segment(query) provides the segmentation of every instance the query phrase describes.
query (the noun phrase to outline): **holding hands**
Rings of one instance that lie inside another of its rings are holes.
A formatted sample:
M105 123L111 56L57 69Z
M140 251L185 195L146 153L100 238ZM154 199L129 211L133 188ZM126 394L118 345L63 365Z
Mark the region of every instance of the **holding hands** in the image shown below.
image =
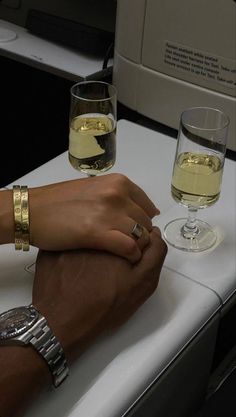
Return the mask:
M108 251L125 258L132 262L138 261L141 257L141 251L150 242L149 233L152 229L152 218L160 212L142 189L135 184L126 177L120 174L111 174L102 176L63 182L29 189L30 244L44 250L63 250L83 248L90 248ZM0 243L7 243L14 242L14 229L12 207L12 198L11 191L2 191L7 194L8 202L8 219L5 223L7 238ZM135 227L140 234L131 233L137 222L141 227ZM135 240L135 235L141 237Z
M150 244L144 249L142 259L134 265L125 259L107 252L90 250L79 250L60 252L39 251L37 260L33 291L33 303L48 320L55 334L64 347L67 357L70 362L75 359L101 334L110 330L114 330L128 320L135 312L151 295L157 287L161 270L167 251L167 247L161 236L159 228L154 228L150 234Z
M39 248L34 279L32 304L41 314L46 325L45 330L41 328L40 322L36 322L33 340L41 347L45 357L52 355L53 360L61 355L60 360L64 358L64 353L69 365L100 335L115 329L127 321L155 290L158 284L161 270L167 251L167 247L161 236L160 230L152 226L152 218L160 212L148 197L143 190L123 175L110 174L104 176L63 182L29 189L30 244ZM0 348L0 365L1 369L0 384L1 400L0 413L3 417L23 415L25 409L44 388L52 383L52 370L34 349L29 344L23 347L13 343ZM11 190L0 192L0 243L14 243L14 214ZM16 324L18 326L21 315Z

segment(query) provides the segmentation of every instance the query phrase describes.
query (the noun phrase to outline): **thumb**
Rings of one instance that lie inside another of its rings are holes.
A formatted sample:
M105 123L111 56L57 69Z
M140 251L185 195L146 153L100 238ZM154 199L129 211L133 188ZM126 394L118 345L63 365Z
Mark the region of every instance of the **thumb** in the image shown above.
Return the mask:
M152 231L150 233L150 244L144 249L142 258L139 263L141 268L142 266L146 271L148 267L149 270L154 270L159 274L161 270L168 250L167 246L165 242L162 238L160 229L157 227L153 227Z

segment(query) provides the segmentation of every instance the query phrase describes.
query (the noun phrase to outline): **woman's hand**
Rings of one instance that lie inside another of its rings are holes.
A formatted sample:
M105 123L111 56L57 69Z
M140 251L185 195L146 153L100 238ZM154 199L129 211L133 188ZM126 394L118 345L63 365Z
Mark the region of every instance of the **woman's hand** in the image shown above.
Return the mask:
M121 174L108 174L108 175L63 182L29 189L30 215L30 243L38 248L46 250L62 250L84 248L90 248L108 251L126 258L133 263L141 258L141 252L150 240L149 233L152 229L152 218L160 212L141 188ZM131 232L136 222L144 227L144 232L141 238L136 240L132 237Z

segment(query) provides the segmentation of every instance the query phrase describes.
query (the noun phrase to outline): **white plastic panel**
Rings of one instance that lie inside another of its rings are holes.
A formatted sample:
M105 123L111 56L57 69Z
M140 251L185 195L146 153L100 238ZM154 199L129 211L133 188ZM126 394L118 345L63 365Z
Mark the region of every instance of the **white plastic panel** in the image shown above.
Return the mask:
M136 102L138 83L137 85L140 66L129 60L128 60L122 56L115 52L114 61L115 63L113 69L113 82L115 86L116 84L118 95L118 101L125 104L127 106L132 109L137 110L137 102Z
M149 118L164 124L173 128L178 129L180 115L183 110L189 107L198 106L207 106L221 109L229 116L230 120L227 148L236 151L236 99L232 97L179 79L150 69L141 65L136 64L116 53L114 63L114 82L118 90L118 98L120 102L132 109Z
M181 111L187 108L197 106L207 106L217 108L225 112L230 117L230 122L228 136L227 148L236 151L236 99L230 96L225 95L173 77L140 66L137 74L138 80L138 85L136 103L136 110L142 114L150 118L172 127L178 130ZM129 78L128 71L126 77Z
M141 63L141 57L143 34L144 25L145 17L145 12L146 0L121 0L117 2L116 32L116 50L122 55L137 63Z
M230 117L230 123L227 148L236 151L236 3L232 0L201 0L190 4L188 0L181 0L181 3L170 0L146 0L143 8L135 7L135 15L139 22L145 17L143 37L138 29L131 13L131 1L118 0L118 7L122 13L118 16L116 32L116 53L114 63L114 82L117 87L119 101L130 108L154 120L178 130L180 113L185 109L194 106L207 106L221 109ZM142 51L141 62L137 57L136 51L138 44ZM139 43L135 46L135 36Z
M209 88L235 97L236 93L236 3L231 0L200 0L196 2L189 2L189 0L181 0L181 2L174 2L170 0L147 0L142 56L142 64L159 72Z

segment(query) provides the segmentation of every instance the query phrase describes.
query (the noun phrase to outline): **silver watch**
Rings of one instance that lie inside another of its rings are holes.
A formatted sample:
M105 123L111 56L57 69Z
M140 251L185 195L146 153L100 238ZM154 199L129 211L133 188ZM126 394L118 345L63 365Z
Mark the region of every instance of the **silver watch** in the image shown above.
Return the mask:
M52 332L46 320L32 304L28 306L25 306L14 308L0 314L0 345L26 345L31 344L46 362L52 374L54 387L56 387L60 385L68 375L69 371L63 348Z

